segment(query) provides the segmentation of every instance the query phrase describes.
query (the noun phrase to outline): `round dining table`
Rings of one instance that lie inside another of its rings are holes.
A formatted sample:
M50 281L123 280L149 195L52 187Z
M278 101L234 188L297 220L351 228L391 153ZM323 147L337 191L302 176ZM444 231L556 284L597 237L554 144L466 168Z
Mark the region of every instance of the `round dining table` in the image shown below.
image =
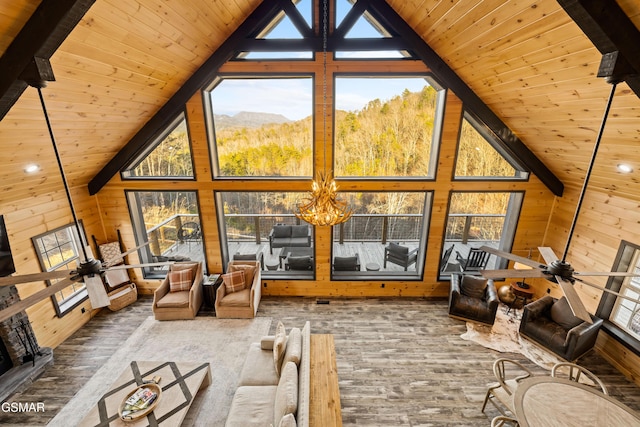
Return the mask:
M515 412L519 425L523 427L603 427L640 426L640 414L612 397L604 394L600 390L590 386L561 378L541 376L534 376L520 382L514 395L514 402Z

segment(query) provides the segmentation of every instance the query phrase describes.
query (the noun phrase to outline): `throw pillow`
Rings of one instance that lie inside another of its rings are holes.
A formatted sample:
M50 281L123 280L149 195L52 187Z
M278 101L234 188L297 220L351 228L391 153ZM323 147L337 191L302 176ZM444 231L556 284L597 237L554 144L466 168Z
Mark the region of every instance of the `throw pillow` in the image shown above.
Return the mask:
M230 272L222 275L223 282L225 286L226 293L232 293L240 291L245 289L245 277L243 271L233 271L235 272Z
M460 286L461 294L470 297L478 299L482 299L484 297L487 284L487 280L485 279L468 276L463 276L461 280Z
M550 309L550 316L553 321L558 324L562 326L565 330L569 330L576 326L577 326L584 322L580 319L574 316L568 303L565 297L562 298L553 303Z
M277 325L273 347L273 352L274 364L276 372L279 376L281 372L282 363L283 361L286 348L287 338L285 328L282 322L280 320Z
M307 225L297 225L291 227L291 237L307 237L309 233Z
M110 267L114 265L118 265L123 263L125 259L120 256L122 253L119 242L110 242L100 245L99 248L100 254L102 258L104 267Z
M278 426L279 427L297 427L296 421L294 416L291 412L282 417Z
M302 351L302 338L300 329L296 327L291 329L286 341L286 348L283 360L285 364L290 361L294 362L297 365L299 365L301 359Z
M193 275L191 270L180 270L176 271L169 271L169 280L170 292L188 291L191 287L193 280Z
M254 265L244 264L230 264L229 272L239 271L243 271L244 273L245 284L245 288L250 288L253 282L255 276L256 268Z
M291 226L287 225L275 225L273 228L273 237L278 238L283 238L290 237L291 233Z
M284 367L282 374L279 380L275 395L274 404L274 425L279 424L281 418L290 413L293 414L297 412L298 394L298 370L296 365L292 362L287 362Z
M389 251L394 253L395 254L403 254L405 255L409 253L409 249L405 246L399 245L396 243L391 242L390 244L389 242Z

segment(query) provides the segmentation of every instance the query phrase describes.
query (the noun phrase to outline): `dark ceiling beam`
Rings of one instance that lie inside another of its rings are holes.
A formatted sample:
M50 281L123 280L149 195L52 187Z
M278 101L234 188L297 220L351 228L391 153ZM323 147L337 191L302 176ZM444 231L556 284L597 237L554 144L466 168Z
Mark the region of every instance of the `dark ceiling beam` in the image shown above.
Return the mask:
M640 32L616 1L588 0L557 0L560 5L575 22L603 55L618 52L616 60L620 69L630 70L622 78L640 98Z
M48 60L58 48L96 0L43 0L2 56L0 58L0 120L2 120L27 87L27 83L19 78L35 57Z
M193 95L211 82L214 72L235 55L238 46L245 42L247 35L255 33L255 29L261 29L270 23L283 9L283 3L291 0L263 1L254 11L238 28L180 88L136 134L103 168L88 184L89 194L94 195L132 159L137 157L146 147L147 143L161 132L165 126L179 114L183 112L186 104Z
M476 116L486 127L486 131L494 135L501 146L510 156L518 161L529 171L533 173L557 196L562 196L564 189L564 185L529 149L447 64L437 54L384 0L358 0L370 3L368 9L382 25L396 30L401 38L405 40L415 54L428 65L435 77L462 100L465 110Z

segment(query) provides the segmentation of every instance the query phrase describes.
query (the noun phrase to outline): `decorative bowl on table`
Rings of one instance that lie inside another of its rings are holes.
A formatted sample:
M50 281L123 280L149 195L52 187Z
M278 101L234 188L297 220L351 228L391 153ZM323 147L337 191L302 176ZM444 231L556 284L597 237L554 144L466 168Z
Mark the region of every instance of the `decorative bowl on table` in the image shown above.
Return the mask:
M122 401L119 407L118 412L120 419L126 422L136 421L152 412L159 402L162 394L161 387L155 383L146 383L138 386L129 392ZM133 395L143 393L147 394L150 393L156 394L152 401L145 406L138 409L132 408L132 405L128 404L127 402Z

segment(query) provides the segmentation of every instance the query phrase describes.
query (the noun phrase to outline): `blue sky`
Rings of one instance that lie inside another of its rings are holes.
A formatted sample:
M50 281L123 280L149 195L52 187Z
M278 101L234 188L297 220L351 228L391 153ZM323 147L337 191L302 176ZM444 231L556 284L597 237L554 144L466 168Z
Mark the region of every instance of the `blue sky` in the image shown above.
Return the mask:
M246 79L240 80L228 79L223 81L212 93L214 113L232 115L241 111L279 113L291 120L297 120L310 116L312 112L312 78L300 78L298 79ZM418 92L427 84L423 78L345 78L336 80L336 107L342 110L353 111L361 109L370 101L374 99L387 100L407 89ZM266 38L296 38L301 36L286 17ZM361 18L346 37L380 37L376 30ZM337 0L337 8L338 22L341 22L351 6L347 0ZM302 0L296 5L309 24L311 15L310 0ZM373 52L367 52L367 57L380 56ZM342 59L349 55L342 55ZM358 56L357 53L350 56Z

